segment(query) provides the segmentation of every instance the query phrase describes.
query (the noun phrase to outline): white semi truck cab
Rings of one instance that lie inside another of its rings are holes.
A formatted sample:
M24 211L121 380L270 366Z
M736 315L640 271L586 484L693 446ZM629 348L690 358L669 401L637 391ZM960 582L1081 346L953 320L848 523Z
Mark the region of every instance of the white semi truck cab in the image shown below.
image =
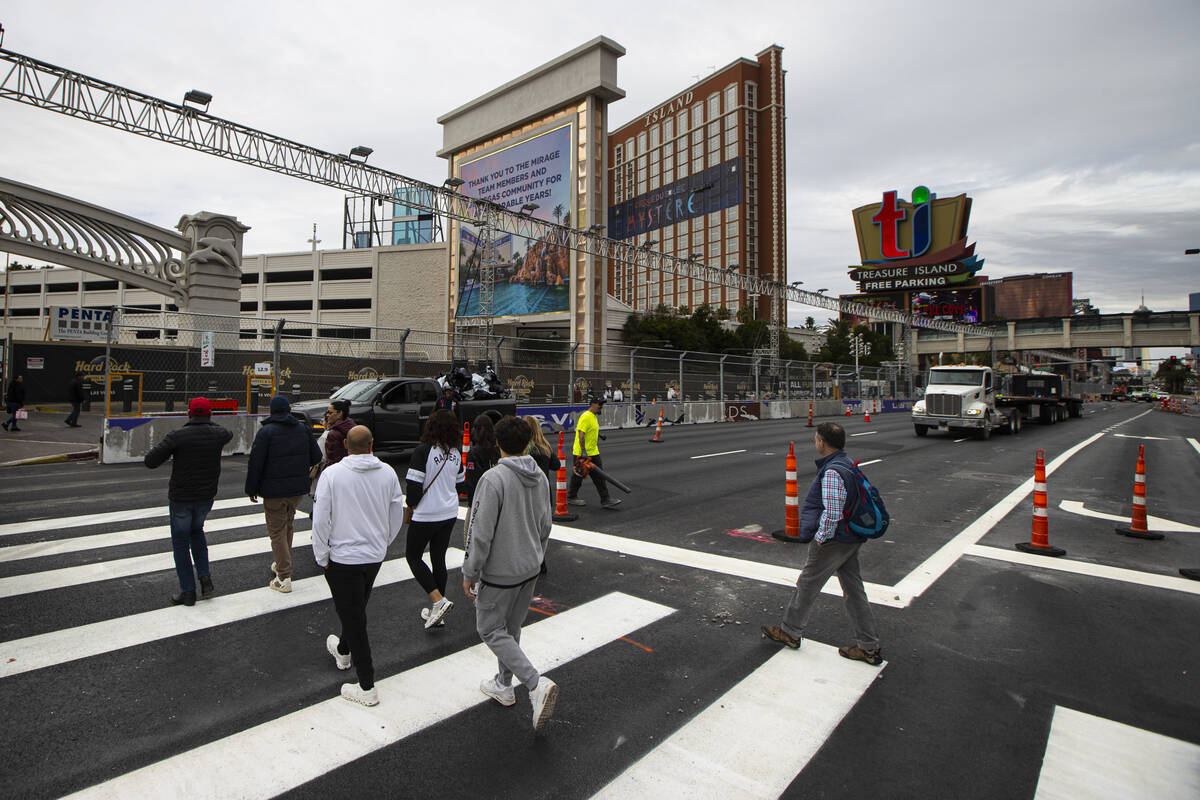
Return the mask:
M931 369L923 398L914 404L912 418L916 436L925 436L930 429L959 433L968 433L982 439L990 438L992 430L999 428L1010 433L1019 432L1020 420L1019 412L1010 414L996 406L996 377L991 368L980 366L941 366Z

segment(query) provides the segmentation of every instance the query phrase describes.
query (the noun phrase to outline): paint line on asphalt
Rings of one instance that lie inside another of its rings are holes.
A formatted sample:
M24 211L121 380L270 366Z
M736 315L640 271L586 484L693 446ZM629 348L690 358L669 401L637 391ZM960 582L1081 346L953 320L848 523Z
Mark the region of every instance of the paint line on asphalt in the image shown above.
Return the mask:
M851 437L857 437L861 436L874 435L878 433L878 431L865 431L867 432L862 432L850 434Z
M1194 438L1187 438L1187 440L1190 445L1200 454L1200 443Z
M1200 583L1186 578L1139 571L1086 562L1049 557L1008 549L979 545L968 546L964 554L1046 569L1149 587L1200 595Z
M868 461L864 462L860 462L858 466L863 467L861 466L866 466L882 462L882 459L875 459Z
M798 651L783 649L634 764L593 797L608 800L640 800L655 797L763 798L781 796L883 670L841 658L834 647L807 639ZM754 731L754 735L730 736L731 731Z
M174 570L174 561L172 552L166 552L132 557L18 575L0 578L0 598L32 593L166 570ZM267 535L244 540L209 546L209 562L231 559L253 555L271 553L271 544ZM309 546L311 542L311 532L298 532L294 533L293 548Z
M962 438L954 440L954 443L959 443L964 442L970 440L971 437L964 437L966 438Z
M714 457L747 452L746 449L740 449L738 450L734 450L689 457L693 460L709 458Z
M253 618L329 599L327 584L323 576L293 581L293 592L285 595L263 587L230 594L218 594L210 599L198 601L194 607L167 607L0 643L0 679L14 675ZM412 580L412 575L404 557L384 562L374 583L376 587ZM447 554L447 567L452 570L461 567L464 551L452 547Z
M656 561L784 586L794 586L799 573L798 569L650 542L554 524L552 528L551 538L558 541ZM905 607L909 601L898 598L892 587L869 583L865 583L868 599L873 603L895 607ZM832 576L821 590L826 594L841 596L840 582Z
M169 506L159 506L89 514L67 517L32 520L15 523L0 524L0 536L41 531L49 529L60 529L165 516L169 515ZM261 504L251 502L247 496L214 501L213 510L248 507Z
M968 547L975 544L1024 500L1032 492L1034 480L1032 476L1025 481L931 555L893 587L906 605L926 590L960 558ZM1061 454L1046 466L1047 477L1073 456L1105 435L1105 431L1101 431L1078 443Z
M1112 436L1119 438L1124 438L1144 440L1150 440L1169 441L1171 437L1161 437L1146 435L1134 435L1118 433L1112 434Z
M79 792L70 797L103 798L154 797L213 797L272 798L474 707L491 701L478 690L479 680L495 673L495 658L484 644L479 644L376 682L381 705L369 709L336 697L163 760ZM523 628L521 647L541 672L548 672L676 612L670 607L615 592ZM530 725L527 706L521 705L519 719L510 720L514 731ZM561 697L588 693L588 686L563 685ZM328 659L322 647L311 658Z
M1128 525L1131 520L1129 515L1122 516L1086 509L1083 502L1063 500L1059 505L1061 509L1070 513L1116 522ZM1168 520L1147 514L1147 529L1168 532L1200 532L1200 527L1193 526Z
M1083 797L1181 797L1200 797L1200 746L1195 744L1061 706L1055 707L1034 800L1054 800Z

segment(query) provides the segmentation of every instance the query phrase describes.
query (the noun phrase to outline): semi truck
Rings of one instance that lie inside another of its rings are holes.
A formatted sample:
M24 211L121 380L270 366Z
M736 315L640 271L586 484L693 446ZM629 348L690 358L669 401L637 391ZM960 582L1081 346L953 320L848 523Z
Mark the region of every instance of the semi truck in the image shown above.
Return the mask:
M1000 379L989 366L937 366L930 371L924 397L913 405L912 419L916 436L925 436L931 430L971 435L986 441L995 429L1008 434L1018 434L1027 420L1049 425L1082 414L1082 398L1069 395L1069 382L1051 372L1033 372L1012 374Z

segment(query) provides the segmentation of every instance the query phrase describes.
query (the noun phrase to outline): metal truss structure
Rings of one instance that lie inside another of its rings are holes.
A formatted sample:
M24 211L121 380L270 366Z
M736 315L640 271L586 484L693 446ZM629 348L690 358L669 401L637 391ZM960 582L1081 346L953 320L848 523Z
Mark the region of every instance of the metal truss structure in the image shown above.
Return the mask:
M972 326L914 316L897 310L878 308L802 290L780 282L712 267L699 261L666 255L631 242L610 239L592 230L580 230L532 218L489 201L471 198L444 186L434 186L368 164L349 155L331 153L214 116L196 108L169 102L0 48L0 97L334 188L390 202L398 189L404 189L407 206L456 221L537 240L545 240L604 259L746 292L867 318L968 335L979 333Z
M7 251L35 258L49 260L179 299L185 297L185 258L191 243L179 234L80 200L0 178L0 240Z

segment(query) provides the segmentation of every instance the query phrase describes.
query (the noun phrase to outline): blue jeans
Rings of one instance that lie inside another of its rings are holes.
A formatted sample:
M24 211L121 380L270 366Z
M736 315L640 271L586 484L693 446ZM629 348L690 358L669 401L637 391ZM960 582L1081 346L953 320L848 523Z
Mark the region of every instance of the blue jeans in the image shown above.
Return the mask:
M193 558L195 565L195 574L207 578L210 574L208 548L203 527L207 515L213 504L213 499L197 501L169 501L170 527L174 559L181 592L193 592L197 589L193 572Z
M66 424L71 425L75 425L81 412L81 402L71 402L71 412L65 420Z

